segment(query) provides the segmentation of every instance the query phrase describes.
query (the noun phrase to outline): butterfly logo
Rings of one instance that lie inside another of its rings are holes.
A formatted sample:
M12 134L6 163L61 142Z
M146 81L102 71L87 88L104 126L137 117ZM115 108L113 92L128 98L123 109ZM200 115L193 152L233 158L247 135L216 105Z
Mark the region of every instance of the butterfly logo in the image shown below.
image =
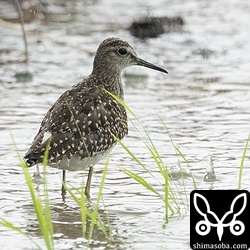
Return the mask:
M202 195L198 193L195 193L193 199L193 203L196 210L204 219L199 221L196 225L195 229L198 234L202 236L209 234L211 227L217 228L217 234L220 242L221 242L225 227L229 227L231 233L236 236L243 234L245 230L245 226L242 221L238 220L237 221L237 217L243 212L246 207L247 203L247 194L245 193L240 194L234 198L230 206L230 210L225 213L220 220L214 212L210 210L210 206L206 198ZM243 199L243 204L241 208L236 207L235 205L240 202L240 199ZM200 203L200 208L198 205L198 199ZM225 222L226 220L231 222ZM203 206L201 206L202 204L203 202Z

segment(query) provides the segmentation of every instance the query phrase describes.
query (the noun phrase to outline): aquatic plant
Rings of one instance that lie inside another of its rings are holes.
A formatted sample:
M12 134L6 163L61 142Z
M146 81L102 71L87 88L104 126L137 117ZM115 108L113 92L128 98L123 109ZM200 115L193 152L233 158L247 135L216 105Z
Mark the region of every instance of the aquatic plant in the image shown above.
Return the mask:
M44 154L43 167L43 176L42 176L44 181L43 184L43 196L38 193L35 188L33 183L32 178L29 172L26 164L16 148L16 151L23 171L32 201L32 202L35 212L41 233L45 242L46 246L48 250L54 249L53 231L53 227L51 214L50 203L47 186L47 175L46 171L48 154L48 147L47 147ZM15 146L16 147L16 144L14 144Z
M243 170L244 164L245 159L247 151L249 140L250 142L250 133L249 133L244 149L242 157L241 156L241 161L239 170L238 185L238 189L241 189L242 181Z
M152 178L156 180L162 188L162 192L157 191L155 187L152 185L144 178L138 174L128 169L124 168L121 169L124 173L149 190L159 197L164 203L165 209L165 217L167 222L169 218L169 210L173 214L181 210L181 204L183 204L186 209L189 205L189 201L186 186L184 174L183 173L182 164L183 160L190 169L189 164L185 156L180 150L174 143L170 133L166 125L162 119L158 116L159 120L163 126L168 136L175 151L178 160L178 164L181 175L182 186L183 190L178 190L181 188L171 182L169 170L167 164L165 164L164 159L160 154L152 139L149 134L143 126L141 126L143 131L142 132L136 124L130 119L131 124L133 125L138 134L139 139L144 143L148 152L148 157L154 160L156 168L147 168L145 163L130 150L122 141L117 138L116 139L121 146L136 163L143 168L145 172L149 174ZM141 125L142 125L138 118L130 108L120 99L118 97L107 91L116 101L123 105L133 118ZM164 180L160 180L154 174L157 167ZM196 189L196 184L195 180L192 175L190 175L192 179L194 189ZM186 199L184 202L181 194L179 193L184 193Z
M47 171L46 173L48 154L48 146L45 151L43 159L43 163L42 180L43 178L42 192L39 192L34 185L33 181L28 168L18 150L13 137L12 137L17 154L26 182L29 192L31 197L32 203L39 227L41 233L45 243L46 249L50 250L55 249L54 243L53 224L51 213L49 194L47 184ZM65 184L65 188L73 199L81 209L82 229L83 237L88 239L88 245L90 245L93 235L95 225L100 229L109 241L110 237L99 215L98 211L100 204L107 171L109 160L109 155L103 170L102 177L100 182L98 194L96 200L95 205L90 208L91 209L87 208L87 201L85 197L84 190L84 186L83 184L81 190L74 194L72 190ZM42 249L34 240L31 235L30 235L21 229L17 227L12 223L8 221L3 218L0 218L0 225L10 229L19 233L23 235L29 239L38 249ZM87 221L90 221L88 228L86 228ZM88 236L86 233L88 230Z
M185 156L175 144L169 131L163 120L159 116L159 121L162 125L165 131L164 136L168 137L175 152L177 157L180 176L181 185L176 184L171 178L171 174L168 167L147 130L142 125L137 117L129 107L115 96L112 96L124 106L132 117L130 121L138 135L138 138L142 141L148 152L147 158L151 158L154 163L153 167L148 168L146 163L139 157L123 142L116 137L117 141L138 166L142 168L144 173L148 174L149 178L143 177L139 174L126 168L121 169L125 174L154 194L164 203L166 223L172 214L181 213L184 207L187 212L189 205L189 197L186 182L185 172L182 167L183 163L190 169L188 161ZM112 241L111 225L102 221L99 211L102 199L102 194L109 164L109 156L108 156L103 170L98 192L95 202L90 204L86 198L84 192L84 185L74 193L74 188L65 184L65 188L70 196L81 209L82 231L82 235L88 241L87 245L90 246L93 237L95 226L104 234L107 241ZM43 169L42 176L44 181L42 187L42 192L38 192L34 186L33 182L26 164L20 155L13 138L14 144L27 185L31 198L38 224L47 249L54 249L53 223L50 206L49 192L48 192L46 171L48 155L48 148L46 149L43 164ZM0 218L0 225L15 231L27 237L38 249L42 249L28 233L3 218ZM242 156L239 172L238 186L239 190L241 187L244 163L250 138L249 134ZM196 189L196 183L191 173L190 175L193 184L193 188ZM157 181L157 186L150 182L150 177ZM134 119L141 125L140 128L135 124ZM156 173L155 169L159 170L161 178ZM183 194L185 195L183 199Z

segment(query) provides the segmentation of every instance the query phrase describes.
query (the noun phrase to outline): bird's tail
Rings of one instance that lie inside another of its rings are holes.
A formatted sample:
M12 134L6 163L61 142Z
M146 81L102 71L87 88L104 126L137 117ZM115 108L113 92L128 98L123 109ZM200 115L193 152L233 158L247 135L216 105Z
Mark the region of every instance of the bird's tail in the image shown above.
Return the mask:
M25 162L29 168L30 167L31 167L38 163L39 159L40 158L38 153L30 152L28 152L24 157Z

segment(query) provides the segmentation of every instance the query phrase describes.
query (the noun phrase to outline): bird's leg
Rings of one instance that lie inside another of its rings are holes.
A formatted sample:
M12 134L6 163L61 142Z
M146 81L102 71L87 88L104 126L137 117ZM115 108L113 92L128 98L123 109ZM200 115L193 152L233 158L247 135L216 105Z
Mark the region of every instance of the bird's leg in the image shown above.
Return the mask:
M37 164L34 172L33 177L36 177L41 178L40 172L38 164Z
M91 180L93 172L93 166L90 166L89 170L88 175L87 181L85 189L85 195L89 200L90 198L90 190Z
M63 170L62 179L62 184L61 193L63 200L65 200L66 192L66 170Z
M39 167L37 163L33 176L32 175L32 179L33 183L37 184L36 189L36 190L40 190L39 189L40 184L44 182L44 180L40 173Z

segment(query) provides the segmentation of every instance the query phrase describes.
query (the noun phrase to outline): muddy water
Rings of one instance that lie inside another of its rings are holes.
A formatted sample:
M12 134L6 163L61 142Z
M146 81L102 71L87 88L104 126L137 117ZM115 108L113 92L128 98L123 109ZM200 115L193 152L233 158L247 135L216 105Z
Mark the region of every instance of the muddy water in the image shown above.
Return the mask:
M32 80L23 83L15 77L15 73L25 69L21 62L23 58L23 42L19 31L0 26L0 170L1 176L0 195L0 217L8 220L30 234L40 247L45 248L36 223L32 204L11 138L11 133L21 154L25 153L38 129L40 122L47 110L60 95L83 77L87 76L91 71L93 55L70 47L71 44L93 52L104 38L111 36L118 36L130 42L136 49L140 57L164 67L170 72L168 76L146 69L135 67L126 70L124 76L126 102L138 117L142 125L138 126L147 130L166 163L178 175L178 162L168 136L160 121L158 115L165 122L175 143L185 155L189 162L198 187L204 189L236 188L241 158L249 131L250 115L250 45L249 41L250 19L250 3L246 1L182 1L114 1L77 1L50 3L47 7L47 12L26 24L26 29L37 29L52 40L34 35L28 37L30 57L29 70L33 76ZM121 167L136 171L151 182L157 190L161 188L159 182L152 179L127 154L121 147L117 146L112 152L109 169L103 194L104 204L100 213L104 221L108 213L112 239L110 243L97 229L90 247L97 249L189 249L189 212L185 208L180 215L174 215L166 226L164 219L164 207L161 200L119 171ZM61 173L53 169L48 169L49 193L54 225L56 249L72 249L83 248L87 241L82 237L80 212L74 201L68 198L65 203L61 200L60 193ZM132 37L125 29L134 18L149 14L154 15L181 15L186 22L184 32L164 34L157 38L143 42ZM142 141L138 139L138 132L130 123L130 133L124 142L161 181L157 167L152 161ZM37 247L23 236L0 227L1 249L33 249ZM205 183L203 179L209 156L213 156L213 162L218 181ZM85 172L68 173L68 183L74 187L80 188ZM97 195L103 164L99 164L96 169L91 192L94 200ZM15 18L15 11L9 3L1 1L0 11L1 16ZM246 156L242 187L249 190L250 174L250 160ZM177 192L185 199L181 181L177 178L175 182ZM193 189L192 180L187 177L186 182L187 193ZM64 46L58 45L58 41L69 43Z

